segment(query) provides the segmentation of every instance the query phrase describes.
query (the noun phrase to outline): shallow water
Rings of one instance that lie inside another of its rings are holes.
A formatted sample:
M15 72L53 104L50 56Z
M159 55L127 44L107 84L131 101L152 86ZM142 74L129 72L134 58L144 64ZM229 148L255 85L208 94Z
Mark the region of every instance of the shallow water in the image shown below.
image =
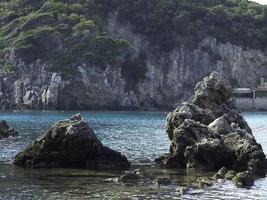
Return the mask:
M71 169L44 169L40 170L24 169L14 166L10 164L14 156L28 144L35 139L56 121L70 117L75 112L50 112L31 111L27 112L1 112L0 119L4 119L8 121L10 125L18 130L20 134L19 138L0 140L0 199L92 199L262 199L267 199L267 178L257 180L254 187L247 189L238 189L230 182L216 184L210 188L201 190L193 190L182 196L176 190L178 186L193 181L196 177L204 174L191 173L186 175L184 171L170 170L165 170L148 167L155 158L167 152L170 143L164 131L164 126L166 114L158 112L82 112L82 115L89 121L90 125L104 144L125 154L134 165L142 166L152 177L168 177L174 182L167 186L159 186L150 180L140 182L136 184L127 184L115 183L107 180L110 178L118 177L122 172L98 172L85 170ZM267 113L243 113L246 119L251 127L256 138L262 145L266 153L267 151Z

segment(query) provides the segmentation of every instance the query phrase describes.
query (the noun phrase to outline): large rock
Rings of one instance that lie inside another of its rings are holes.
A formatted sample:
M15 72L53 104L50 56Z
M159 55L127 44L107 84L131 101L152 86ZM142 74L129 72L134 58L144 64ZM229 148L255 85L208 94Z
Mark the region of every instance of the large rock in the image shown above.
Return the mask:
M227 160L227 155L224 148L223 143L221 140L217 139L203 139L191 146L188 146L185 151L184 154L187 161L187 168L206 170L212 171L217 169L222 166L224 166Z
M232 90L230 83L219 74L214 72L210 74L210 76L205 77L202 82L197 83L195 90L195 95L193 99L194 104L197 105L202 108L206 108L213 109L218 105L224 104L230 97Z
M215 117L211 111L207 109L203 109L193 104L186 102L182 102L174 111L174 112L168 114L167 119L166 130L171 141L173 138L173 133L174 129L179 127L185 120L186 119L191 119L195 121L198 121L204 124L208 124L212 122L215 118Z
M262 149L261 145L257 143L248 124L240 114L233 107L229 100L231 93L231 86L225 78L214 71L210 76L204 78L202 82L198 83L195 89L195 94L193 98L193 103L182 102L167 118L166 131L171 141L170 151L168 155L156 160L162 166L169 168L180 168L195 169L211 171L216 171L225 166L229 170L234 170L237 172L249 171L254 176L261 176L265 175L267 166L266 161L266 157Z
M103 145L85 120L78 114L72 117L71 119L57 122L43 135L32 143L23 151L16 155L14 162L15 165L37 168L35 167L79 167L91 169L127 169L130 165L126 157L115 151Z
M11 129L8 125L6 121L2 120L1 122L0 120L0 139L4 138L13 137L18 135L18 133L15 129Z
M230 167L235 170L240 171L244 171L249 170L254 174L260 175L261 176L265 175L266 165L266 157L262 149L261 145L257 143L255 139L251 134L244 132L238 131L240 132L231 133L225 136L224 140L225 146L228 152L228 154L232 154L233 156L232 160L229 160L230 164L231 163Z

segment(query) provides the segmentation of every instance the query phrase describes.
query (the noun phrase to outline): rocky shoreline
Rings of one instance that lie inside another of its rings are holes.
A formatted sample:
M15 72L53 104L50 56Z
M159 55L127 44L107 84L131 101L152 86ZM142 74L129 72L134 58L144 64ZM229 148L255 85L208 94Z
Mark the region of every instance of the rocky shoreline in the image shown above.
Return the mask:
M170 151L168 154L156 159L155 164L149 167L158 167L170 169L180 169L187 170L189 174L194 171L198 171L211 172L215 174L213 177L197 177L194 183L182 186L177 189L182 193L192 189L209 187L219 180L230 180L238 187L242 187L253 186L255 178L264 177L266 173L267 165L266 157L261 146L255 139L250 128L244 119L231 103L230 98L232 89L230 83L224 77L217 73L213 72L201 82L197 84L192 102L183 102L172 112L167 116L166 131L168 136L171 141ZM21 167L34 168L78 168L98 170L118 170L125 173L120 177L108 180L123 184L130 183L146 182L161 185L168 185L173 184L174 180L167 178L155 177L137 166L130 168L131 165L125 156L103 145L89 125L79 113L69 119L57 122L44 134L15 156L14 164ZM10 129L5 121L0 123L0 136L6 135L6 137L18 135L14 129Z

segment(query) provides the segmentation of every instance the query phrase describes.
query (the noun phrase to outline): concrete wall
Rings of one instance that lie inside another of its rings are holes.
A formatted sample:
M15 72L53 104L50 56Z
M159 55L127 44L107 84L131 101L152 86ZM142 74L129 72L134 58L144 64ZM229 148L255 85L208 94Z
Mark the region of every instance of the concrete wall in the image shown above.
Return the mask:
M253 110L254 108L253 103L253 99L251 98L236 98L234 102L235 105L238 109L243 110Z
M253 99L251 98L236 98L234 102L234 103L238 109L243 110L262 110L267 111L267 98L256 98L253 102Z
M258 110L265 110L266 112L267 108L267 98L256 98L255 101L255 109Z

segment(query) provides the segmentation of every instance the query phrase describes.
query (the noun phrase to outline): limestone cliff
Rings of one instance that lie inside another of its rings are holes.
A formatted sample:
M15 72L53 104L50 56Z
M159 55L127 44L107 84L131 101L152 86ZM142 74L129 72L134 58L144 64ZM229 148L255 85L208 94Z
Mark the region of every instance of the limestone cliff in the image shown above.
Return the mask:
M27 39L32 46L17 47L22 37L21 34L8 50L0 52L0 56L5 64L0 64L1 71L0 78L0 105L2 109L128 109L153 110L174 108L179 101L190 98L195 84L205 76L214 71L225 74L234 86L243 87L253 87L257 85L261 75L267 71L267 52L263 49L220 40L214 35L206 35L199 41L195 41L193 47L183 42L175 43L174 47L167 50L151 42L148 37L136 31L136 27L130 23L122 22L115 11L107 16L101 31L120 42L122 40L128 43L128 50L123 62L118 61L121 57L116 58L116 62L110 59L108 64L100 61L105 57L98 58L98 64L89 62L85 59L76 60L83 55L90 56L97 52L79 53L69 60L69 54L64 55L70 44L65 41L63 34L69 35L68 30L62 33L51 28L39 30L42 23L57 24L62 23L62 16L54 22L50 15L46 14L38 15L35 19L30 18L24 23L15 28L18 21L13 15L8 17L0 18L1 23L8 24L2 27L8 33L6 37L8 42L15 35L30 27L34 27L38 24L32 37L28 31ZM64 62L60 64L61 70L51 70L51 58L60 51ZM139 63L142 67L142 76L131 71L131 66L136 67ZM36 12L48 12L50 3L46 2ZM82 21L76 26L75 31L79 30L79 34L84 34L84 30L80 30ZM96 27L91 21L86 21L87 29ZM71 68L78 70L74 72L70 71L66 77L63 73ZM13 67L17 70L7 71L3 69ZM83 38L76 41L83 43ZM110 49L111 53L117 49ZM71 67L66 66L71 62ZM93 48L89 46L89 50Z
M64 79L60 74L49 72L46 65L37 60L33 64L27 65L15 57L12 53L9 58L11 62L17 65L20 69L15 73L5 74L1 74L0 80L1 100L2 108L50 109L168 109L176 105L179 101L190 97L194 85L205 76L214 70L227 75L235 86L244 87L254 87L258 84L259 78L267 69L267 53L257 50L250 49L244 50L241 47L226 43L227 44L217 43L215 38L206 38L200 43L198 48L192 50L182 45L177 47L171 53L157 52L150 51L143 46L146 42L140 37L123 32L121 32L133 45L133 51L146 51L147 56L145 61L146 65L146 71L145 78L136 83L136 91L127 89L127 80L122 75L120 67L116 69L107 67L103 70L98 68L83 66L79 66L79 73L71 79Z

